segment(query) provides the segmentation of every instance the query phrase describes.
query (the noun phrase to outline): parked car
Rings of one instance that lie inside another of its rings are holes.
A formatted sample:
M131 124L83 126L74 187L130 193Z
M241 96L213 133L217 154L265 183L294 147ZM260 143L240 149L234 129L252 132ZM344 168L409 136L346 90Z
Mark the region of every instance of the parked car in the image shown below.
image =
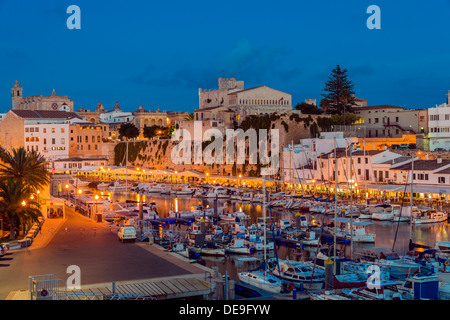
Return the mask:
M411 149L416 149L416 144L412 143L411 143L409 145L408 143L408 148Z
M446 149L442 148L435 148L434 151L446 151Z
M393 149L399 149L400 145L396 144L392 144L391 147Z
M408 149L408 145L406 144L400 144L399 149Z
M6 245L2 244L0 244L0 256L4 256L6 254L7 250L7 249Z
M137 236L135 228L132 226L121 226L119 229L118 233L118 237L120 241L124 242L130 240L134 242L136 240L136 236Z

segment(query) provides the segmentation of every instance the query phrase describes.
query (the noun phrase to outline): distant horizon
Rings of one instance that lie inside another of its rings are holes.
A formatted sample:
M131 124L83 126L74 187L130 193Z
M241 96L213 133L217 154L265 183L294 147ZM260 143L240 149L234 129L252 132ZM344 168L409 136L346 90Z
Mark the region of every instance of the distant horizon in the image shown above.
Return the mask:
M355 96L367 100L369 106L387 104L413 109L427 109L446 102L450 83L450 43L445 40L449 35L448 13L450 9L450 0L437 0L425 6L422 1L414 0L404 3L385 0L349 0L343 3L333 1L309 2L282 0L275 3L267 0L253 1L240 1L232 0L222 3L200 0L193 2L174 0L169 3L150 1L134 1L130 3L112 1L106 4L84 0L78 0L74 3L64 0L56 2L50 0L17 2L12 0L0 0L0 35L3 45L0 49L0 112L4 113L11 109L11 88L16 80L24 87L23 96L41 95L49 96L54 88L58 95L68 95L74 102L74 108L94 109L100 100L108 111L118 101L123 111L134 111L141 105L148 110L192 112L198 107L198 88L217 89L218 77L243 79L246 88L263 85L292 94L292 106L309 99L316 99L319 105L325 84L332 69L339 65L348 71L349 78L354 84ZM381 8L381 29L370 30L367 26L367 8L374 3ZM81 30L70 30L66 23L70 15L65 11L73 3L81 8Z

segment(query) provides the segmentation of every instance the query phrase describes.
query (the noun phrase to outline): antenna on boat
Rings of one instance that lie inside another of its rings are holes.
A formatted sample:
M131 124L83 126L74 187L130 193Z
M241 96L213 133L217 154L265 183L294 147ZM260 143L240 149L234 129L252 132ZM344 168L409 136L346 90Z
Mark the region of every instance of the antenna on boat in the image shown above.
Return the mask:
M334 217L334 221L333 250L333 254L334 258L333 263L334 261L333 267L334 275L336 275L336 243L337 239L336 234L337 212L337 208L338 180L338 172L337 151L337 139L335 135L334 148L334 152L335 170L334 174L335 184L335 200Z

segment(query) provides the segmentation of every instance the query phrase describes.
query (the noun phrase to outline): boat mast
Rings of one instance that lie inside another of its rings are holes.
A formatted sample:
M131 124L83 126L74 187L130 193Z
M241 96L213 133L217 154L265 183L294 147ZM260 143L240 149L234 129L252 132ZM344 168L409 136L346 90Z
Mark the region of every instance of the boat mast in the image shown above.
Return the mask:
M338 172L337 151L337 138L335 137L334 153L335 169L334 177L335 181L335 197L334 218L334 243L333 241L334 249L334 260L333 262L334 274L336 274L336 233L337 213L337 203L338 183Z
M350 167L350 189L349 187L350 193L350 230L351 240L350 245L351 243L350 257L352 260L353 250L353 187L354 185L352 171L353 167L352 166L352 145L351 143L349 147L350 157L349 165Z
M125 169L126 173L125 186L125 193L127 193L127 181L128 181L127 177L127 173L128 159L128 145L129 141L127 139L126 144L126 158Z
M410 203L411 207L410 216L410 240L412 240L412 233L413 215L413 181L414 173L413 175L414 169L414 154L412 155L411 168L411 180Z
M264 248L264 263L267 263L266 250L267 243L266 238L266 197L266 193L265 174L263 177L263 195L264 193L263 200L263 208L264 226L264 233L263 231L264 237L264 244L263 242ZM267 265L264 269L264 275L266 276Z

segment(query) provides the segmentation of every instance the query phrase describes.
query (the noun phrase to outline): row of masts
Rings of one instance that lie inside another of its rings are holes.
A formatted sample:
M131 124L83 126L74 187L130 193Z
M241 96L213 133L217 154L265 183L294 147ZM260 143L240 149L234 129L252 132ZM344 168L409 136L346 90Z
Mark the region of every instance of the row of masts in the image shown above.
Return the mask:
M350 239L350 259L353 259L353 182L353 170L352 166L353 164L352 155L353 143L348 143L348 139L345 139L346 143L346 158L349 158L349 171L348 188L350 195L350 228L351 232ZM337 219L338 193L338 179L337 142L336 136L334 139L334 156L333 154L335 165L334 176L335 188L334 211L334 231L333 240L334 238L333 252L334 260L336 259L337 249L337 244L336 223ZM298 174L295 167L294 152L294 144L292 140L291 145L291 149L289 162L290 166L290 180L294 186L295 176L294 178L291 173ZM410 202L411 210L413 207L413 182L414 160L414 155L412 155L411 162L411 171L410 176L411 180L410 185L411 189L410 194ZM313 146L315 141L311 140L311 147L312 157L311 161L313 168L313 173L315 172L315 160L317 156L317 150ZM302 141L300 139L300 142L304 159L302 167L303 171L307 162L306 159L306 152ZM410 238L412 241L412 220L413 216L411 213L410 220L411 218L409 233ZM284 161L280 161L283 165L282 170L283 187L285 186L284 179L285 176L284 171ZM364 141L363 152L364 159L366 159L365 138ZM366 174L366 161L364 160L364 174ZM301 185L302 195L304 196L303 182ZM334 273L336 273L336 263L334 263ZM315 177L314 173L312 177L315 185ZM364 178L364 184L366 184L366 180ZM303 179L305 179L304 172L303 174Z

